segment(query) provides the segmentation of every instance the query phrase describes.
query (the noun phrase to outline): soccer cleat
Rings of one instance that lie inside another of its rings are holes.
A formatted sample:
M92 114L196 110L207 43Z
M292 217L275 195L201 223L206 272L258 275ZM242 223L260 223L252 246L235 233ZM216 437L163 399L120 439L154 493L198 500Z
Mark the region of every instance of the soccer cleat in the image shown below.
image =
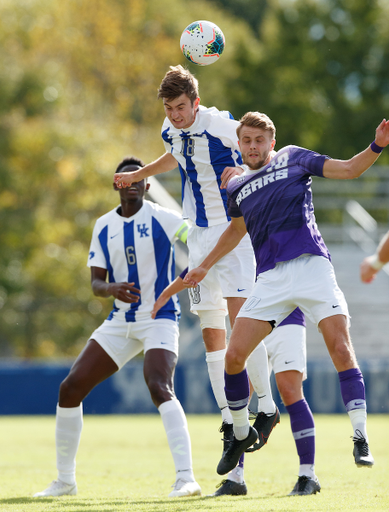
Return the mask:
M320 492L321 487L316 476L314 479L308 477L304 475L305 476L299 476L298 480L293 489L287 496L304 495L309 495L316 494L316 492Z
M374 464L374 460L370 452L369 446L366 440L358 428L355 432L356 435L352 438L354 443L353 455L355 460L355 464L359 467L364 467L371 468Z
M247 495L247 487L245 482L239 483L226 479L217 486L218 488L214 493L207 496L211 497L215 497L225 495L237 496L240 495Z
M170 498L181 497L201 495L201 489L198 483L194 481L193 482L189 482L182 479L178 479L173 486L173 491L171 491L168 497Z
M220 476L226 474L230 471L235 468L239 461L240 456L244 453L245 450L251 446L257 441L258 437L257 431L252 427L250 426L248 435L245 439L241 440L237 440L234 435L233 440L228 443L227 451L224 451L221 459L217 467L217 472Z
M269 416L262 412L256 414L251 412L252 415L254 415L255 419L253 426L258 433L258 441L251 447L246 450L246 452L250 453L258 450L264 446L267 442L270 435L273 429L280 421L280 412L276 406L276 410L273 415Z
M233 424L228 424L227 422L223 422L219 430L219 432L223 433L224 435L222 439L223 443L223 454L227 449L229 445L229 444L234 438L233 428Z
M37 493L32 496L35 497L47 497L52 496L73 495L77 495L77 487L76 483L72 484L68 484L63 482L59 480L54 480L49 486L48 488L43 491Z

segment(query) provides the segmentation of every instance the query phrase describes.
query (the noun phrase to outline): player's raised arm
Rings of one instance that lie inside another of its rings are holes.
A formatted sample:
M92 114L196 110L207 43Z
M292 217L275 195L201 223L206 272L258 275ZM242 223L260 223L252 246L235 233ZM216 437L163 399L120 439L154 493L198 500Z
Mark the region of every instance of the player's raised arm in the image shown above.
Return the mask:
M125 172L123 173L116 173L114 176L114 182L118 188L129 187L134 183L155 175L164 173L174 169L177 165L177 162L173 156L169 153L166 153L160 157L156 160L145 166L137 171L130 173Z
M377 273L389 262L389 233L388 231L379 244L376 251L373 255L366 257L362 262L360 268L360 273L361 281L366 283L370 283L375 278Z
M196 287L199 282L203 279L214 264L236 247L247 232L246 226L242 216L237 218L232 218L230 223L219 239L215 247L197 268L191 270L185 277L183 283L187 288Z
M377 159L382 150L389 144L389 122L384 119L377 128L375 140L370 146L360 153L348 160L343 160L329 159L325 161L323 168L323 176L327 178L338 179L351 179L356 178L363 174Z

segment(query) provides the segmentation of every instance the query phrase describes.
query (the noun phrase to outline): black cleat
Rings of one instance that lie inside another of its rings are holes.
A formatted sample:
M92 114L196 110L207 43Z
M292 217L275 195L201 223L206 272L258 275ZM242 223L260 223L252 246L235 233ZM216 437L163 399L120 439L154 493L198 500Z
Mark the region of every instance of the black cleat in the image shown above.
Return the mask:
M258 450L264 446L267 442L270 435L273 429L280 421L280 414L278 409L276 406L276 411L273 415L269 416L262 412L256 414L251 412L251 414L256 416L255 420L253 424L254 429L258 432L258 441L251 447L246 450L246 452L250 453Z
M233 424L230 424L226 422L223 422L219 430L219 432L223 433L223 439L222 437L223 445L223 452L222 456L223 456L228 447L230 442L234 439L233 426Z
M252 427L250 426L248 435L245 439L241 440L237 440L234 436L232 441L229 442L226 451L224 451L221 459L217 467L217 472L220 476L226 474L237 466L240 457L244 452L248 448L254 444L257 441L258 437L257 431Z
M317 478L313 479L306 476L299 476L298 480L293 489L287 496L291 496L300 495L298 496L307 495L311 495L321 491L321 487Z
M247 495L247 487L245 483L238 483L227 479L223 480L217 487L219 488L212 494L208 497L215 497L225 495L237 496L240 495Z
M357 435L352 438L354 443L353 455L355 460L355 464L359 467L364 467L371 468L374 464L374 460L370 452L369 446L366 440L363 436L360 430L356 429L355 434Z

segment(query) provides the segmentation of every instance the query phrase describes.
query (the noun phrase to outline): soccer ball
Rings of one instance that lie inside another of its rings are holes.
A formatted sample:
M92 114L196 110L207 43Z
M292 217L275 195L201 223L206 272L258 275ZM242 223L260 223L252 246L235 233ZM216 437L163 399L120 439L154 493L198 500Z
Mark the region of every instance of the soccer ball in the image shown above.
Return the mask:
M184 56L191 62L198 65L203 66L211 64L217 61L224 50L225 42L224 34L218 26L208 21L196 21L187 26L181 35L180 44L181 50Z

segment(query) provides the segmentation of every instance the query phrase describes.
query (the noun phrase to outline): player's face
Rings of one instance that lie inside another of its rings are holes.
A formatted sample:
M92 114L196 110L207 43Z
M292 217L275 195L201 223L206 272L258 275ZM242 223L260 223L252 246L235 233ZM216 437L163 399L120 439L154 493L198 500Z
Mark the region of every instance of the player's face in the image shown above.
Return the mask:
M200 99L201 98L197 98L193 104L187 95L184 93L173 100L163 99L164 110L166 115L175 128L180 129L185 129L190 127L194 123Z
M243 162L245 164L252 170L258 170L271 161L271 153L275 144L275 139L272 138L271 132L260 128L244 126L241 129L239 136L239 145L241 150Z

